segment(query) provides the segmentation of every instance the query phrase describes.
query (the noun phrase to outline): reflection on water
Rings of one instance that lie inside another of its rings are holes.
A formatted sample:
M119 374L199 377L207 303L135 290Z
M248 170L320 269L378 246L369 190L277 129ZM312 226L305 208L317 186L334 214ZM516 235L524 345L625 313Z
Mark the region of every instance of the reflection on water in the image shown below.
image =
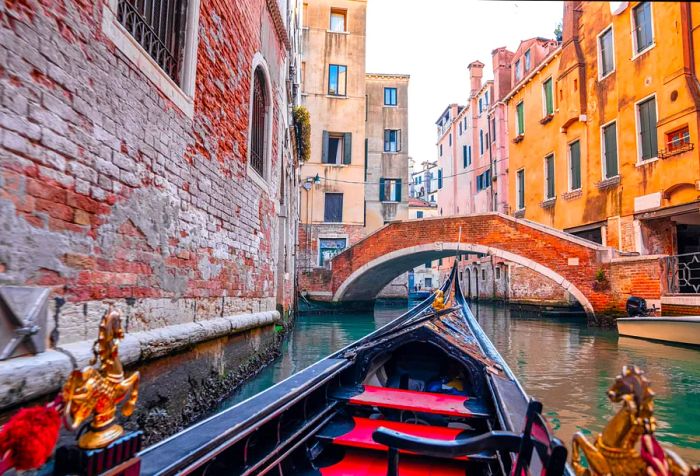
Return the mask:
M624 364L634 363L645 370L656 394L655 412L660 440L670 445L689 462L700 463L700 351L692 349L628 338L619 338L614 330L587 327L581 320L529 317L502 305L480 304L472 307L480 323L528 392L543 402L545 410L559 437L568 444L573 433L579 429L587 433L598 433L614 411L606 396L607 389ZM389 306L379 302L373 314L333 314L300 316L282 350L282 356L223 404L222 409L253 395L365 335L405 311L406 307Z

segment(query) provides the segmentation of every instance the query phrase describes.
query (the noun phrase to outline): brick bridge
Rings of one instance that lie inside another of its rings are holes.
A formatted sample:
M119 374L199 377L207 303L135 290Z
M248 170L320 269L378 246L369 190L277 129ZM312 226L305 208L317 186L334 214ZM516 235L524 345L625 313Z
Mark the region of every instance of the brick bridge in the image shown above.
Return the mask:
M485 213L464 216L431 218L391 222L333 258L329 269L317 270L302 275L302 287L311 297L338 302L370 301L395 277L428 261L456 255L461 227L461 241L458 248L463 252L491 255L527 267L552 280L568 291L582 306L591 318L597 313L612 314L623 312L627 297L633 294L654 301L659 299L662 293L660 256L621 256L617 251L539 224L497 213ZM608 282L596 283L596 273L602 269Z

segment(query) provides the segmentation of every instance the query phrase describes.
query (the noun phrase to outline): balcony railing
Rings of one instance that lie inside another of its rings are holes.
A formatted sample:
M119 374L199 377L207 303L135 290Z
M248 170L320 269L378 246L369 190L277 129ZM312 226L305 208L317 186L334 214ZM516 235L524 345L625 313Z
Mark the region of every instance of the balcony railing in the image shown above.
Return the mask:
M676 255L665 258L665 272L667 289L669 293L682 294L700 294L700 253L689 253L685 254Z

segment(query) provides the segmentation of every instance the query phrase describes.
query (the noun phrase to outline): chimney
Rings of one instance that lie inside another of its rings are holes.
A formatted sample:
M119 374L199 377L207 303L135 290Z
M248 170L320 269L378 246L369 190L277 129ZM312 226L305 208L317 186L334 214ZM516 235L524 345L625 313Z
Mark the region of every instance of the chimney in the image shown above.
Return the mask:
M478 61L474 61L468 65L470 76L470 81L471 87L470 96L473 96L481 89L482 83L483 72L484 64Z
M562 43L565 44L573 40L578 40L579 25L578 24L581 13L581 8L582 6L580 1L564 1L562 33Z
M511 64L514 53L510 52L503 46L492 51L492 60L494 79L494 97L493 102L496 102L502 99L511 89Z

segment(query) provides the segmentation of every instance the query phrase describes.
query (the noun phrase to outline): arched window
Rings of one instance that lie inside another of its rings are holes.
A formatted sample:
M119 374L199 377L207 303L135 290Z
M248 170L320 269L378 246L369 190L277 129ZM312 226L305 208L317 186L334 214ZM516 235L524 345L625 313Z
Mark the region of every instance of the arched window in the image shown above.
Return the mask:
M250 165L261 177L265 178L265 163L267 140L267 118L269 98L267 96L267 88L265 76L262 67L258 66L255 71L253 81L253 100L250 142Z

